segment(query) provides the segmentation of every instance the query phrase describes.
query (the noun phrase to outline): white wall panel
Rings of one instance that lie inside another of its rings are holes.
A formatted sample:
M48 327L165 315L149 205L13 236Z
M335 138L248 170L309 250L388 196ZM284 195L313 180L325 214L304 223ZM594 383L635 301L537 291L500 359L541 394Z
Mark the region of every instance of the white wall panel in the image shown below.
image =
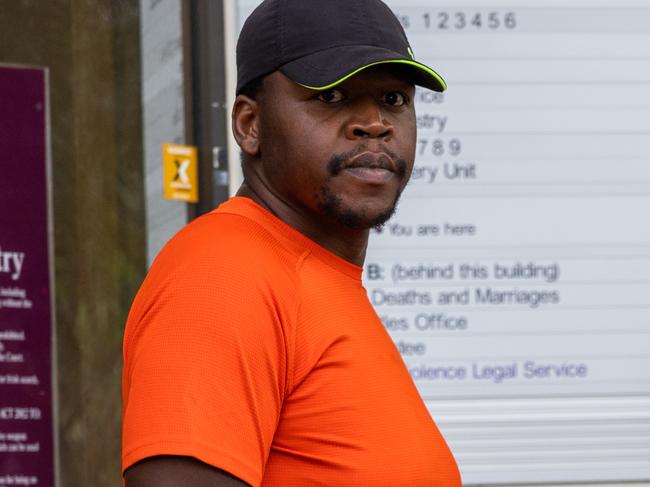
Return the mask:
M650 100L650 4L645 0L391 0L387 2L401 18L418 59L439 70L450 86L443 96L417 90L419 138L415 172L394 218L380 232L373 232L364 277L369 296L401 351L422 395L458 459L466 484L510 484L649 481L650 477ZM239 26L258 1L237 1Z

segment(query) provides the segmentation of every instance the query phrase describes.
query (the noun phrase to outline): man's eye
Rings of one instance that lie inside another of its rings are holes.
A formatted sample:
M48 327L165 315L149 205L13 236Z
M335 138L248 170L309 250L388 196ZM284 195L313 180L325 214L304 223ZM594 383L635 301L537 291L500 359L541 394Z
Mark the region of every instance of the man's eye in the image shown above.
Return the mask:
M385 103L391 106L398 107L406 105L409 101L407 96L400 92L389 92L384 95L383 99L384 103Z
M342 101L344 97L343 93L338 90L334 89L329 89L323 91L318 94L317 98L321 101L327 103L334 103Z

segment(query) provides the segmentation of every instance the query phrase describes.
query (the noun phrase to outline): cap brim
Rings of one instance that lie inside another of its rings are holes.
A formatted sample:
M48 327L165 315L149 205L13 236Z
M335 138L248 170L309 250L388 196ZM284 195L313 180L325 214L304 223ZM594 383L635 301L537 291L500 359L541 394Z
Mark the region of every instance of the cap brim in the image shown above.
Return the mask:
M281 66L279 70L294 82L313 90L325 90L334 87L363 70L373 66L384 64L397 64L402 66L414 84L439 92L445 91L447 85L441 76L432 69L425 65L394 51L374 46L339 46L314 53L298 59Z

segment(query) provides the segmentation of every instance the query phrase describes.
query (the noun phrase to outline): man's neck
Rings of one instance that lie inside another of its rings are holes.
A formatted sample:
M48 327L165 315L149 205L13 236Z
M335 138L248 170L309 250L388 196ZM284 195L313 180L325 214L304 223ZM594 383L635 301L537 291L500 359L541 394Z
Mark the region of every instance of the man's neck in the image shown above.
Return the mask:
M262 190L256 190L250 185L244 182L237 192L237 196L242 196L251 199L290 226L326 249L344 259L359 266L363 265L365 258L369 236L369 229L352 229L330 218L324 217L310 213L303 209L297 208L287 202L280 199L270 192Z

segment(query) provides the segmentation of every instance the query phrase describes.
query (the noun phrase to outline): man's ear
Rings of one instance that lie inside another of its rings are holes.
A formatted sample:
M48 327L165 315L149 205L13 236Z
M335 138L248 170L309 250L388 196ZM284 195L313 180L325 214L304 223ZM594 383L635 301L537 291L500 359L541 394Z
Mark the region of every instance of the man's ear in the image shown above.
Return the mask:
M257 101L245 95L238 95L235 100L232 112L232 128L234 137L243 152L249 156L254 157L258 156L260 151L259 136L259 106Z

